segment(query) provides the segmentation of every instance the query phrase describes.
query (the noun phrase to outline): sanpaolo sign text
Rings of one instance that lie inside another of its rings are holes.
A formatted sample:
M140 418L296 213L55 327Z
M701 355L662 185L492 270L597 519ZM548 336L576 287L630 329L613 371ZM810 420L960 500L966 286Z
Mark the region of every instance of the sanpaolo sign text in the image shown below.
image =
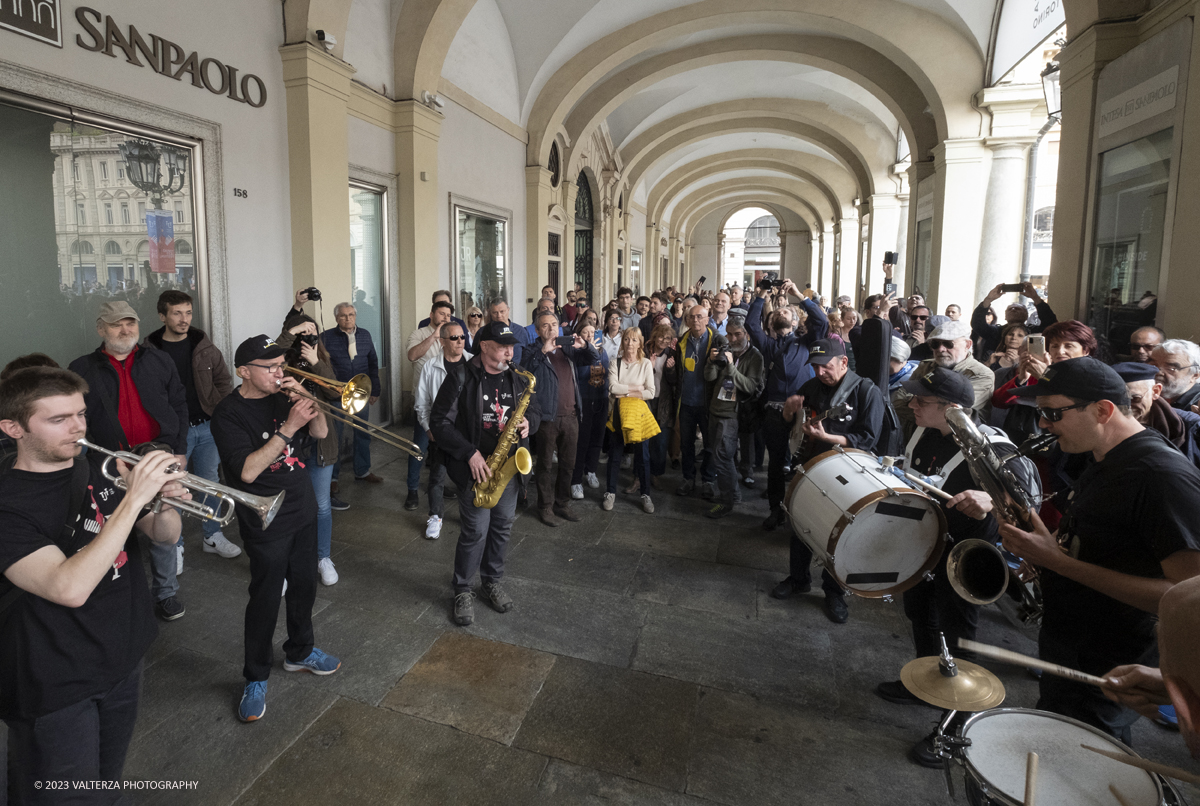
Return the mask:
M149 34L149 41L131 24L124 34L110 15L104 15L93 9L81 6L76 9L75 17L92 41L88 43L82 34L76 35L76 44L85 50L103 53L116 59L118 49L131 65L146 66L142 59L157 73L180 81L187 74L193 85L257 108L264 106L267 99L267 91L264 83L257 75L245 74L239 78L237 68L225 64L214 58L200 58L195 50L189 54L180 46L154 34Z

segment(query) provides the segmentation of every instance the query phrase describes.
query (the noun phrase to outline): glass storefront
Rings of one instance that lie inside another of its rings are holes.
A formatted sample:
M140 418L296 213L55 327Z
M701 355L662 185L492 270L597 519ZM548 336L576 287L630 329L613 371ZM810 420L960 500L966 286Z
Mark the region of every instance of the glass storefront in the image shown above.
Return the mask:
M349 188L351 289L356 313L356 325L365 328L371 335L377 352L382 389L375 391L382 399L371 410L371 420L386 422L390 406L387 396L389 385L387 379L390 366L389 343L387 325L387 287L386 283L387 243L385 235L387 227L386 197L383 190L361 184L352 184Z
M1173 129L1166 129L1100 154L1095 240L1089 292L1089 324L1114 346L1123 347L1134 330L1145 325L1154 324L1156 316L1173 137Z
M917 225L915 269L912 276L910 293L928 294L930 287L930 282L932 251L932 237L933 219L929 218L919 221Z
M0 364L29 352L45 352L64 365L100 344L95 330L96 312L104 301L125 300L139 313L142 338L161 326L156 310L159 293L171 288L192 294L195 326L206 330L208 317L202 243L198 243L192 176L199 145L124 131L116 123L110 128L12 105L0 104L0 239L5 257L0 266L0 329L3 334Z
M454 276L457 298L456 311L463 311L474 305L486 310L492 300L502 297L508 301L511 309L514 301L508 300L507 253L507 220L492 217L457 204L454 207L456 224L455 235L455 264Z

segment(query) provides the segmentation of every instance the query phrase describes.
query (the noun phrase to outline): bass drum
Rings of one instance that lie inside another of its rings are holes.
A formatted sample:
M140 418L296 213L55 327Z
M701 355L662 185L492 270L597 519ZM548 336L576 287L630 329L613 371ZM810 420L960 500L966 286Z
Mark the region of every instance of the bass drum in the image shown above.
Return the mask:
M967 801L975 806L1020 806L1024 801L1027 754L1032 751L1039 756L1036 799L1038 806L1112 806L1116 801L1108 787L1114 785L1133 806L1158 806L1164 803L1164 791L1157 776L1138 768L1121 764L1082 748L1084 744L1136 757L1128 747L1095 728L1079 721L1053 713L1029 709L1001 708L982 712L965 721L960 735L971 742L963 751L966 773Z
M900 593L919 583L937 564L945 547L946 523L941 509L926 493L908 487L906 482L884 468L877 457L862 450L839 448L816 456L797 471L784 501L794 531L845 589L861 597L880 598Z

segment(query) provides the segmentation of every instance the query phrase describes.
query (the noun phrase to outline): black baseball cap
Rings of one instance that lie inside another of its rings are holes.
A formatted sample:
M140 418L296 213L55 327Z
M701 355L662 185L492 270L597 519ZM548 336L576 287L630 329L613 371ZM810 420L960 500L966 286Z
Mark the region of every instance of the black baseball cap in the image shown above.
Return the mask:
M1089 402L1107 400L1119 405L1129 405L1129 399L1125 381L1113 368L1090 356L1086 356L1053 363L1037 383L1013 390L1016 397L1029 397L1061 395Z
M235 367L240 367L255 361L273 359L285 355L287 350L279 345L272 339L263 333L243 341L238 347L235 353Z
M1112 368L1126 383L1155 379L1159 371L1155 365L1138 362L1124 362L1113 365Z
M810 348L808 364L817 365L825 365L833 358L839 356L846 356L845 348L841 341L830 339L822 339L814 342Z
M493 341L503 345L516 345L520 343L510 325L499 321L493 321L481 327L477 332L474 338L475 342Z
M969 380L962 374L927 361L919 365L908 379L902 382L903 388L915 396L922 397L936 397L959 405L965 408L971 408L975 402L974 390Z

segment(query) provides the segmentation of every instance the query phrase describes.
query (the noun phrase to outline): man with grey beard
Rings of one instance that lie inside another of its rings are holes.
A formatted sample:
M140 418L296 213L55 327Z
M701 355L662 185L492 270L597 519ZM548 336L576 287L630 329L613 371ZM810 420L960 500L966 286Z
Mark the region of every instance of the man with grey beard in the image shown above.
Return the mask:
M973 408L986 423L990 416L992 395L995 389L995 376L992 370L972 356L971 326L966 322L952 320L942 324L928 335L927 342L932 351L934 363L963 375L971 382L975 398Z
M160 350L139 348L139 316L125 301L109 301L100 306L96 328L104 343L94 351L73 361L68 368L88 381L89 392L85 395L89 441L111 451L126 451L142 443L155 442L169 447L180 467L186 467L187 440L189 421L186 392L172 359ZM166 621L178 619L186 611L177 597L182 550L175 547L182 528L178 509L165 508L149 521L153 531L151 548L152 592L158 617ZM167 534L174 534L174 540L167 541Z
M1163 385L1162 396L1176 409L1188 410L1200 401L1200 345L1186 340L1173 339L1165 341L1156 347L1151 354L1150 362L1158 368L1157 381Z

